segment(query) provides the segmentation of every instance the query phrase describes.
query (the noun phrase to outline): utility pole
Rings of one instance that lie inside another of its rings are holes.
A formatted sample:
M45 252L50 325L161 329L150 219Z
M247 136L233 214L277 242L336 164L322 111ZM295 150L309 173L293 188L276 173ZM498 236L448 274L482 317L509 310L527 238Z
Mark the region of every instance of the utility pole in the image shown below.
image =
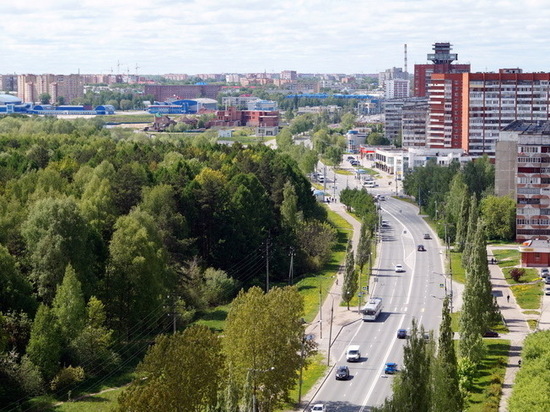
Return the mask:
M293 283L293 258L295 254L294 249L292 246L290 249L290 259L289 278L289 284L292 285Z
M319 328L320 332L319 334L319 338L322 339L322 294L321 285L321 281L320 279L319 288Z
M269 291L269 236L266 242L266 293L270 292Z
M330 323L329 334L328 350L327 357L327 366L330 366L330 354L332 343L332 332L333 318L333 314L334 298L332 298L331 313Z

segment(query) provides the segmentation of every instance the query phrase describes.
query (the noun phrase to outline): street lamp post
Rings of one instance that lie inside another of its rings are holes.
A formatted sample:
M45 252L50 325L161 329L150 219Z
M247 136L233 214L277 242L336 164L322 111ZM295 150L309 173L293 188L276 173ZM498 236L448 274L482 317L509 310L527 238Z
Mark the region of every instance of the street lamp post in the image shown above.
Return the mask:
M313 335L304 335L302 339L301 348L301 360L299 378L298 404L302 403L301 402L302 389L303 377L303 366L305 353L304 352L305 346L305 342L313 339Z

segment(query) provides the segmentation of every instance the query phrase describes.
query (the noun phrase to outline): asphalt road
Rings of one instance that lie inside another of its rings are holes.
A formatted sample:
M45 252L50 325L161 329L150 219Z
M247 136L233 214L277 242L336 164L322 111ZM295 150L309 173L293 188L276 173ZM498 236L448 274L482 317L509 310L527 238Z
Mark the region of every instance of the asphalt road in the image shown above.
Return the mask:
M391 385L394 378L384 374L384 366L386 362L397 362L400 367L403 361L403 347L406 340L396 339L396 331L401 328L410 329L414 317L427 330L433 330L435 335L440 322L442 300L445 294L446 279L443 275L442 251L426 223L417 214L417 209L409 204L389 197L393 188L388 185L386 180L386 185L370 190L374 193L385 194L387 200L379 202L383 219L389 221L390 227L380 232L379 256L377 265L373 270L374 279L371 283L371 296L381 297L384 302L383 312L375 322L355 321L341 331L332 344L332 359L338 359L332 366L346 364L350 367L351 379L344 381L336 381L332 370L310 404L324 403L330 411L369 411L370 407L382 404L385 398L391 396ZM362 357L360 362L348 363L345 358L345 350L349 344L357 344L361 346ZM403 264L405 273L396 273L394 269L396 264ZM361 184L350 176L347 183L349 186ZM426 252L417 251L417 244L424 244ZM425 233L431 233L432 240L422 239Z

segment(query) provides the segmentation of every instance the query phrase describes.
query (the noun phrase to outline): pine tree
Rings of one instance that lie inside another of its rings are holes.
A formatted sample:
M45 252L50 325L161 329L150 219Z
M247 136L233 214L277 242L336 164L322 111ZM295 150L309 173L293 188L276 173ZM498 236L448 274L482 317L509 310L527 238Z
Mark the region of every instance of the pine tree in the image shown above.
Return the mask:
M459 412L463 410L463 399L459 387L459 379L457 367L457 360L453 340L453 333L451 327L450 304L449 298L447 297L443 301L442 316L442 321L440 327L440 331L437 357L435 361L432 376L432 383L433 387L432 394L432 411L438 411Z
M358 287L358 274L355 268L355 261L352 247L352 243L351 239L348 240L345 267L344 279L342 287L342 300L347 303L347 307L349 311L349 304L354 295L357 293Z

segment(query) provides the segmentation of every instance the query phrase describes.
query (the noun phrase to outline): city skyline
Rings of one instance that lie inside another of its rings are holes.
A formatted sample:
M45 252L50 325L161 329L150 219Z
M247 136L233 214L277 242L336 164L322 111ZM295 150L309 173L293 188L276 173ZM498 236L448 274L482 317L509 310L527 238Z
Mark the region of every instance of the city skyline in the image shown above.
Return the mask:
M0 45L0 73L86 73L109 74L222 73L279 72L283 70L295 70L300 73L376 73L391 67L404 67L404 43L408 49L408 71L412 74L415 64L426 63L426 54L431 53L434 42L451 42L459 63L471 63L473 72L496 71L500 68L520 67L528 72L550 71L550 65L547 60L546 23L550 14L550 8L545 0L510 1L458 0L445 4L431 0L408 1L392 0L381 2L370 0L349 0L338 2L323 0L278 0L268 3L246 0L228 3L217 0L177 0L167 3L156 0L119 0L112 2L101 0L82 0L78 6L66 0L45 0L38 2L0 3L0 26L5 38Z

